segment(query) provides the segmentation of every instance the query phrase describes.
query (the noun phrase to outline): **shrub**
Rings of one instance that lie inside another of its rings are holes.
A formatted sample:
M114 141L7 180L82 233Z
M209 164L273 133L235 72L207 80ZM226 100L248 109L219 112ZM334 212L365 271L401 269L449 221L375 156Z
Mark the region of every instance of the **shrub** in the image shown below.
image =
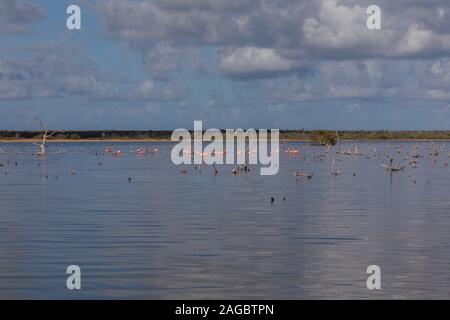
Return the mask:
M335 132L331 131L319 130L315 130L317 131L313 131L310 137L310 140L311 144L318 145L335 145L337 137Z

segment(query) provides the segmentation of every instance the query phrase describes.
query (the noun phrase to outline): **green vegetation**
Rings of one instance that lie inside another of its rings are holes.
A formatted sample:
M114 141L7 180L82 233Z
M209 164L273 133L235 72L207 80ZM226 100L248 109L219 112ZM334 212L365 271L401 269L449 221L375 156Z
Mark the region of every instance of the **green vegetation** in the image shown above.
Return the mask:
M323 130L318 130L311 133L309 139L312 145L335 145L337 140L337 136L336 132Z
M112 130L108 131L68 131L60 132L55 136L48 138L49 141L57 139L58 140L136 140L155 139L159 140L170 139L172 131L121 131ZM40 140L42 137L42 132L38 131L22 131L18 132L14 131L0 131L0 140L20 140L33 139Z
M80 140L81 138L82 137L78 134L75 133L71 134L69 136L70 141L71 140Z
M340 141L341 140L437 140L450 139L450 131L389 131L380 130L376 131L338 131ZM337 141L337 136L336 131L324 130L309 131L299 130L290 130L286 131L280 131L280 139L295 140L297 139L311 141L312 144L319 144L323 145L330 144L335 144Z
M173 131L114 131L67 131L59 133L54 137L49 137L48 140L124 140L169 140ZM397 140L414 139L429 140L450 139L450 131L378 131L338 131L340 140ZM280 139L285 140L300 140L309 141L313 144L328 145L334 145L337 141L337 136L336 131L324 130L307 131L305 130L280 130ZM13 140L42 139L42 133L38 131L0 131L0 140Z

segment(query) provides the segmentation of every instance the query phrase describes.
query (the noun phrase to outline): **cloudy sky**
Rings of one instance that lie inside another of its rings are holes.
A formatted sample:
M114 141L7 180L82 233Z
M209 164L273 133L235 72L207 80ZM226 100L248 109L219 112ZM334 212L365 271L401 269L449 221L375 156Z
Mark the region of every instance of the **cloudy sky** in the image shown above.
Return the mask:
M159 129L192 128L194 120L204 120L204 127L307 129L450 129L450 0L146 0L55 1L51 0L0 0L0 129L38 129L33 116L39 116L51 127L57 129ZM82 11L82 31L66 30L66 7L71 4L79 4ZM382 30L368 30L366 8L372 4L380 5L382 12Z

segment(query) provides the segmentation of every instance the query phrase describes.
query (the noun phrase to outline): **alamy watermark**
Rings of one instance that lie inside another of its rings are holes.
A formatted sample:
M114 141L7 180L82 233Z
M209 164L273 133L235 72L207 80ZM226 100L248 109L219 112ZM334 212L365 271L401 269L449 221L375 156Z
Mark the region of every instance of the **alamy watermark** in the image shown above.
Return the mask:
M67 289L72 290L81 290L81 270L79 266L75 265L71 265L67 267L66 272L69 276L66 281L66 283Z
M371 275L366 279L366 285L369 290L380 290L381 288L381 268L377 265L371 265L367 267L366 272L366 273Z
M81 8L77 5L71 5L67 7L66 12L69 15L66 21L66 26L68 30L81 30Z
M221 130L217 129L209 129L203 132L203 125L202 121L194 121L194 126L193 139L190 131L186 129L176 129L171 136L171 140L178 143L172 148L171 157L173 163L177 165L186 164L194 164L198 165L203 164L212 165L221 164L254 165L261 164L260 175L274 175L278 173L279 167L279 129L270 129L270 138L268 135L268 130L264 129L257 130L249 129L245 131L241 129L226 129L225 140ZM204 149L203 142L210 142ZM268 146L270 143L270 151Z
M371 30L380 30L381 28L381 8L377 5L371 5L367 8L366 12L369 16L366 23L368 29Z
M69 5L66 10L66 13L69 15L66 21L66 26L68 30L81 30L81 8L77 5ZM368 16L367 20L366 25L369 30L381 30L381 8L377 5L371 5L367 7L366 12Z

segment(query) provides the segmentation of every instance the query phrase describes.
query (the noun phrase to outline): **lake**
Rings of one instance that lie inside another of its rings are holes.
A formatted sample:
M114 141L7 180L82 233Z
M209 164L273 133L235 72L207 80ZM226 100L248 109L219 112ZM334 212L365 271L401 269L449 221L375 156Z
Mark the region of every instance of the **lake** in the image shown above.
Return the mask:
M233 165L217 166L218 174L214 176L212 167L176 166L170 160L171 143L129 143L80 142L74 143L49 144L49 155L43 159L32 155L37 148L29 143L2 143L0 161L0 299L86 299L90 298L111 299L295 299L450 298L450 192L449 142L443 142L443 151L434 158L429 155L430 142L360 142L361 156L342 155L334 166L342 175L330 175L333 149L326 155L326 148L299 142L281 144L279 173L274 176L260 176L258 166L251 166L250 171L232 175ZM368 265L378 265L381 269L382 290L368 290L366 285ZM82 289L70 291L66 286L68 265L80 265ZM391 174L381 167L382 162L388 164L391 157L405 167L403 171ZM158 148L158 152L138 156L135 151L139 147ZM105 147L123 150L123 156L118 157L102 152ZM294 156L283 151L287 148L297 148L301 152ZM296 171L312 174L312 179L294 176ZM342 151L356 143L341 143Z

